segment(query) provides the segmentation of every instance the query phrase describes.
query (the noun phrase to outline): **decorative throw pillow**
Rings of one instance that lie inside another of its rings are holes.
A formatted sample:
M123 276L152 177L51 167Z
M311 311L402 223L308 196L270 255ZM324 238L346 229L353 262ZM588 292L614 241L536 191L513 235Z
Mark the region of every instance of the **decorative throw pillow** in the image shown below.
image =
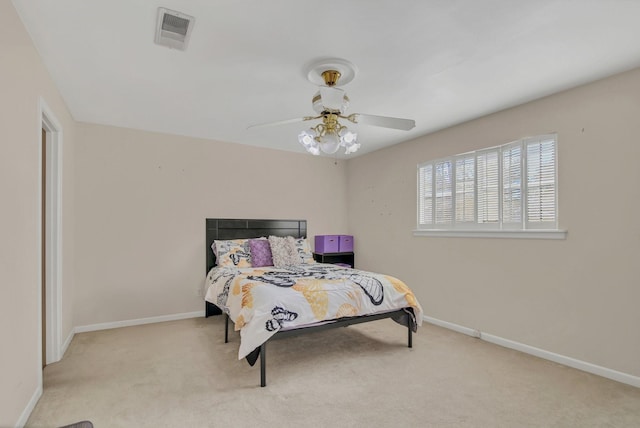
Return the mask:
M254 267L273 266L272 252L271 251L270 242L266 239L249 239L249 244L251 260L251 265Z
M295 244L297 252L301 259L301 263L306 264L316 263L313 257L313 253L312 253L310 245L306 238L295 238Z
M273 265L278 268L294 265L298 265L302 262L297 251L294 238L290 236L284 237L269 236L268 240L270 244L273 261Z
M214 241L217 255L217 266L224 267L236 267L240 268L251 267L251 262L249 244L249 239L238 239L236 240L218 240Z

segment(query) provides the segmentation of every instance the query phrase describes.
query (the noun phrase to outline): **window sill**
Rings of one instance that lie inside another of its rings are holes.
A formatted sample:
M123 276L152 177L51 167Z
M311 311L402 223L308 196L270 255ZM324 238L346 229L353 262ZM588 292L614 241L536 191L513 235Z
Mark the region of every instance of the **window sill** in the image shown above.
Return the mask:
M546 229L532 230L453 230L435 229L431 230L423 229L413 231L413 236L436 237L451 237L474 238L502 238L525 239L550 239L559 240L566 239L567 234L567 230L544 230Z

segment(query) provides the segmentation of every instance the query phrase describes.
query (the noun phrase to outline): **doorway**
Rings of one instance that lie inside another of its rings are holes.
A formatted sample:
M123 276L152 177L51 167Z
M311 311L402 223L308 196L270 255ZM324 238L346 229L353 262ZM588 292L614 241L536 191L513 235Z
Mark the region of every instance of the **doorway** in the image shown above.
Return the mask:
M61 357L61 322L62 236L61 232L62 224L61 220L62 180L62 127L44 101L40 98L39 105L41 123L39 123L41 184L40 195L41 234L40 269L41 274L40 289L41 294L39 316L41 320L42 368L50 363L58 361Z
M46 229L47 219L47 196L49 193L47 190L47 156L46 131L43 127L41 130L41 151L42 155L41 166L41 217L41 314L42 320L41 324L42 332L42 369L47 365L46 352L46 335L47 328L46 317L46 276L47 256L46 245L47 241L46 237L47 227Z

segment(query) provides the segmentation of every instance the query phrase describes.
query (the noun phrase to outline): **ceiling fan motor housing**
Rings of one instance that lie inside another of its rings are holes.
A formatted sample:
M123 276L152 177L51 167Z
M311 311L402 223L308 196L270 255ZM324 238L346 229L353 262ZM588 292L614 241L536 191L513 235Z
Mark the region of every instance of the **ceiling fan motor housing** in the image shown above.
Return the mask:
M312 97L312 105L313 109L316 113L321 114L324 112L343 114L347 110L350 101L344 90L334 87L320 87L320 90Z

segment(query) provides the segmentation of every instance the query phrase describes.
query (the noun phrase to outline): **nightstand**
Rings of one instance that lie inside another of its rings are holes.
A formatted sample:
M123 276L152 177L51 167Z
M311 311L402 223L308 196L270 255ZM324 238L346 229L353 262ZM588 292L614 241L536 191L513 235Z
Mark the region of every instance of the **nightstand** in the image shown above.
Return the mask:
M346 252L324 253L315 253L314 251L313 256L315 261L321 263L338 264L336 263L346 264L353 268L355 265L355 259L354 252Z

